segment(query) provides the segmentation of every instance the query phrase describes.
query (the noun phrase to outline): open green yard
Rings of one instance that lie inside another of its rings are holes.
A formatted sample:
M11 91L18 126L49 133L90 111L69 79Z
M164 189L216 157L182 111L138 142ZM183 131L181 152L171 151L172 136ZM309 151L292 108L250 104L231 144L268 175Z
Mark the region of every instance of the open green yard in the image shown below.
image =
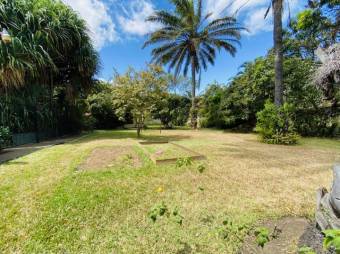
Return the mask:
M287 216L301 216L312 218L315 207L315 190L322 186L329 186L332 176L331 168L335 161L340 161L340 142L336 140L318 139L303 139L299 146L278 146L259 143L256 136L252 134L238 134L209 130L194 131L184 130L163 131L162 135L168 137L174 142L185 146L206 156L208 160L196 162L189 167L177 167L172 164L157 166L148 158L146 150L135 140L135 131L98 131L69 143L48 148L9 162L0 166L0 253L193 253L236 253L249 228L262 220ZM177 207L183 219L182 225L176 222L172 216L164 216L154 222L148 216L150 209L163 201L171 211ZM149 130L143 133L145 138L157 138L159 131ZM197 164L205 164L205 171L200 174L197 169ZM232 226L222 225L225 220L232 221ZM89 161L92 155L94 161Z

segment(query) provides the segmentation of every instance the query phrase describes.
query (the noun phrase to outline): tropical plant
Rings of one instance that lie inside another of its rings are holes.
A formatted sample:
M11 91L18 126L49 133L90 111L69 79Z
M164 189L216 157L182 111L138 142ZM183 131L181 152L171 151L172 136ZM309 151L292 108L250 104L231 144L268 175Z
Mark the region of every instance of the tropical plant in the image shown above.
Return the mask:
M223 49L227 52L234 56L237 50L235 45L238 45L241 36L240 32L243 28L239 25L234 17L227 16L213 20L211 18L213 13L203 14L202 5L202 0L192 1L194 0L170 0L176 9L172 12L162 10L155 12L152 16L148 17L146 21L159 23L163 26L155 32L151 33L147 41L145 42L144 47L155 44L156 46L152 51L153 56L152 61L157 64L167 64L170 69L175 69L175 77L183 70L185 77L190 67L191 69L191 77L192 81L191 94L192 98L191 119L191 124L193 128L197 128L197 118L196 91L197 85L196 74L200 73L202 69L206 70L209 64L214 64L217 50Z
M1 118L7 121L1 123L12 127L13 123L10 119L16 117L16 121L23 127L13 126L21 131L29 131L36 130L36 126L41 125L38 121L49 122L44 128L55 128L57 122L61 123L62 129L70 129L62 123L75 123L78 119L70 119L77 116L77 98L82 97L93 82L93 75L97 72L98 64L98 54L94 49L84 20L80 19L77 13L60 1L46 0L19 1L3 0L0 4L0 27L5 28L10 34L13 40L8 44L0 43L0 95L5 97L8 103L16 103L18 95L22 100L19 105L6 104L6 115ZM71 126L73 130L77 126Z

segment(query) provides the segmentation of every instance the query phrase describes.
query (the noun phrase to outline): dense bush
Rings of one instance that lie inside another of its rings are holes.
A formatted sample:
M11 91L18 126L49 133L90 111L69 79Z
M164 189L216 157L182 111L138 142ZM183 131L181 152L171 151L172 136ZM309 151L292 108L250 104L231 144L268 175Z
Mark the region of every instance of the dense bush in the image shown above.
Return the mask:
M227 89L215 83L210 86L209 87L202 98L202 104L203 106L201 111L201 115L204 116L200 120L201 127L209 128L210 127L225 128L227 124L225 120L225 116L227 112L223 110L222 101L225 97L225 93L227 92Z
M104 83L96 84L96 88L94 92L88 96L87 100L89 113L91 114L92 118L88 118L93 122L93 124L96 129L109 129L116 128L123 125L123 122L119 120L118 116L116 115L114 106L113 105L113 95L112 86Z
M256 113L262 110L267 100L273 100L274 88L274 82L273 57L270 53L265 57L260 57L251 62L244 64L240 73L226 86L215 84L210 85L202 97L201 102L201 110L200 114L203 127L232 128L239 129L252 130L256 124ZM332 136L337 128L337 121L325 109L328 103L324 101L322 91L312 83L311 77L315 69L315 64L310 60L287 56L284 61L284 93L285 101L293 106L296 131L303 136Z
M11 134L9 128L7 127L0 126L0 150L4 148L11 143Z
M263 142L273 144L287 144L285 145L295 144L298 142L299 136L296 132L294 127L293 114L293 106L286 103L281 107L278 107L271 102L267 102L263 110L257 113L257 122L255 130L259 133L261 138Z
M155 107L152 112L152 117L155 119L160 119L160 120L165 128L171 128L175 126L184 126L188 120L190 112L191 102L190 98L186 96L178 95L169 93L164 96L162 100L159 101Z

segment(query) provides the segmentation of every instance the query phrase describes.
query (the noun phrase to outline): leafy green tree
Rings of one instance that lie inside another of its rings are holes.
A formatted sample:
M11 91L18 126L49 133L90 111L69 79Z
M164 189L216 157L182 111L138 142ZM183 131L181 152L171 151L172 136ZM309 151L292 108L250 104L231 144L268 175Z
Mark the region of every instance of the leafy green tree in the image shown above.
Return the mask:
M95 120L95 128L100 129L110 129L118 127L124 124L119 119L117 115L116 115L114 106L112 101L114 97L113 93L113 89L112 85L104 82L100 82L95 85L94 89L92 89L92 93L88 96L86 100L88 105L88 110L91 115ZM124 119L128 120L128 116L123 116Z
M190 110L190 101L189 97L169 93L169 94L165 93L163 98L161 98L155 106L152 112L152 117L156 119L160 119L162 123L165 128L171 128L174 126L184 126L189 118Z
M274 62L274 56L270 53L265 57L260 57L251 62L245 63L240 72L227 86L218 86L214 84L210 86L202 97L202 109L201 114L204 120L204 126L226 128L235 128L239 129L252 130L256 123L256 113L262 110L266 101L273 100L274 82L274 71L272 67ZM324 136L331 135L336 125L333 118L329 115L327 106L321 89L315 86L312 81L312 77L316 70L315 63L309 59L302 59L298 57L286 57L284 61L284 96L286 101L294 106L294 117L296 130L303 135Z
M202 107L201 112L200 112L203 117L201 125L204 127L212 127L223 128L226 126L225 119L225 113L222 106L222 101L225 97L226 88L221 86L217 84L213 84L208 87L202 99Z
M302 57L315 59L315 51L318 47L325 48L339 41L340 13L340 8L330 4L325 4L332 1L310 1L309 7L298 14L296 20L291 21L289 29L286 35L286 43L285 47L292 48Z
M137 128L137 136L140 137L140 133L146 119L150 116L152 111L156 106L159 101L163 98L165 93L167 93L168 83L167 75L164 72L162 68L158 66L150 65L147 70L138 72L131 68L123 75L118 75L115 77L113 91L114 98L113 99L113 104L117 115L118 115L122 121L127 112L131 112L135 124Z
M227 16L213 20L210 20L212 13L203 14L201 0L194 1L192 0L170 0L176 9L172 12L166 11L158 11L146 20L162 24L161 28L151 34L143 47L154 44L158 45L152 50L153 60L156 64L168 64L170 69L175 69L175 77L183 70L185 77L190 67L191 69L191 78L192 82L191 93L192 97L191 124L193 128L197 128L197 118L196 91L197 85L196 74L203 69L207 69L208 64L214 64L216 54L216 50L224 50L234 56L236 52L236 45L238 45L241 36L240 32L243 28L239 26L235 18Z

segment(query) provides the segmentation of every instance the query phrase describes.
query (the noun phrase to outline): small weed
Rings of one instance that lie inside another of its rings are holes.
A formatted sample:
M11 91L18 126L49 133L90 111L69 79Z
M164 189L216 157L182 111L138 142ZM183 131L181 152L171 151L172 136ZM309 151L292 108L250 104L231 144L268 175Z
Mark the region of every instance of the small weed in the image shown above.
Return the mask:
M150 219L154 222L156 222L157 218L160 217L164 216L168 211L168 209L165 203L164 202L160 202L162 203L156 205L150 210L148 215Z
M203 173L204 172L206 168L205 165L201 164L200 163L197 167L197 169L199 173Z
M306 246L304 246L300 248L299 247L298 254L316 254L316 252L311 248Z
M227 218L222 222L223 226L218 229L218 233L221 239L226 239L231 235L235 236L236 235L240 235L243 230L247 229L247 226L244 224L238 225L233 223L233 222L231 219Z
M330 230L324 230L323 232L325 235L325 237L323 242L323 246L325 250L329 250L333 249L334 250L336 254L340 254L340 230L332 229Z
M174 207L176 208L174 209L172 214L174 217L175 222L179 224L180 225L182 225L183 221L183 217L184 218L179 212L179 211L178 207Z
M187 166L191 166L193 162L194 161L190 158L188 157L186 158L178 158L176 162L176 167L181 168L179 167Z
M260 227L262 228L257 228L254 233L256 237L256 242L259 246L263 248L270 240L269 235L270 237L269 229L264 227Z
M179 209L178 207L175 207L171 214L166 204L164 202L160 202L162 203L156 205L149 211L148 215L150 219L155 223L158 217L162 217L165 215L168 217L172 217L174 221L180 225L182 225L184 217L180 214Z
M201 191L204 191L204 188L201 186L200 186L197 188Z

